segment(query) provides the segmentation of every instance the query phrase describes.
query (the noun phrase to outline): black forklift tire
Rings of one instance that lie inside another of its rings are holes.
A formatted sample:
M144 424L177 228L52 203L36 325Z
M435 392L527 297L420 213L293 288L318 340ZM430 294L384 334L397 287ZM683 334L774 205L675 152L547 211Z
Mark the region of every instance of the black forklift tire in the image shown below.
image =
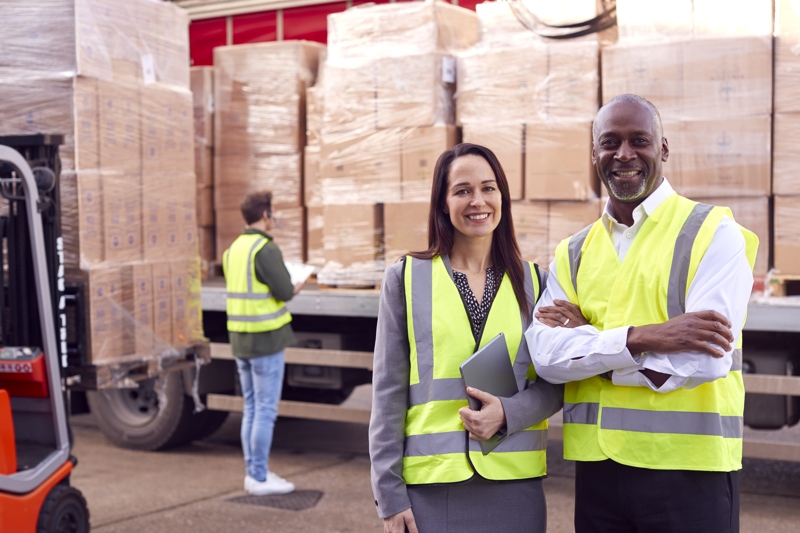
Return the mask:
M181 372L168 372L157 377L141 383L138 389L117 389L98 391L90 391L87 395L89 406L101 431L115 445L126 448L148 451L156 451L186 444L195 438L197 425L201 418L194 414L194 403L191 397L185 395Z
M37 533L60 533L64 532L77 533L86 533L90 532L89 517L89 512L85 498L78 489L64 484L58 484L49 492L44 501L40 511L37 523Z

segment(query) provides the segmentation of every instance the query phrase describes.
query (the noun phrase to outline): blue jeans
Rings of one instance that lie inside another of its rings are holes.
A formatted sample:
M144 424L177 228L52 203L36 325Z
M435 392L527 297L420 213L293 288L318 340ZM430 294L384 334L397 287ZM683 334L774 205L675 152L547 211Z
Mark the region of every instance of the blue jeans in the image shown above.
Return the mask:
M277 414L277 406L281 395L284 372L284 350L273 354L247 359L236 358L244 403L244 408L241 431L241 438L247 475L258 481L265 481L268 470L268 458L273 438L273 430Z

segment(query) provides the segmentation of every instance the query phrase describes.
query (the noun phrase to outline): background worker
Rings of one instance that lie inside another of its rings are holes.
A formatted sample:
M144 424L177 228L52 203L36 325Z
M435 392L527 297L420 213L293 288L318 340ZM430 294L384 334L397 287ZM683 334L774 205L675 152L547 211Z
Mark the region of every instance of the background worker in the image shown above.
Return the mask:
M546 511L541 479L545 475L546 419L561 408L561 389L535 377L523 336L542 285L537 266L521 259L512 223L508 183L499 162L490 150L473 144L460 144L439 156L434 173L428 229L429 250L412 254L386 270L381 293L376 337L370 441L373 492L385 532L435 533L449 531L467 532L544 533L546 526ZM499 398L477 390L467 391L459 372L459 365L500 332L504 333L521 392L510 398ZM494 435L503 430L509 436L487 455L482 454L478 442ZM467 408L467 393L482 401L480 412Z
M281 494L292 492L295 486L271 471L268 462L284 375L284 349L295 342L290 315L285 305L300 289L302 284L293 285L279 249L267 233L272 227L271 192L264 191L249 194L241 204L241 211L247 225L243 232L223 254L223 264L227 293L227 324L232 352L236 359L244 402L241 437L246 469L244 491L254 495Z
M565 459L577 460L575 524L576 532L738 532L738 472L741 468L744 392L741 371L741 334L753 281L752 270L758 243L756 236L734 222L730 209L699 204L676 194L661 172L670 152L658 112L651 102L634 95L619 95L600 109L594 121L592 161L610 196L601 219L558 245L547 288L537 308L534 323L526 334L538 374L551 381L565 383L563 439Z

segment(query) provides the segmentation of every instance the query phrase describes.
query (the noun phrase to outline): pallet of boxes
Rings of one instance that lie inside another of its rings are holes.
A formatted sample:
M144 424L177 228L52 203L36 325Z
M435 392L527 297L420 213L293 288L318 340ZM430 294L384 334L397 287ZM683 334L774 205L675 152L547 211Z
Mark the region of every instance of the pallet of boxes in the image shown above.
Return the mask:
M379 284L385 264L394 262L408 251L427 249L427 224L433 171L438 155L457 144L459 135L455 125L456 55L477 42L477 19L475 13L446 2L430 1L357 7L328 17L328 53L321 82L312 90L315 118L308 120L314 140L307 149L306 193L309 216L309 256L324 264L318 275L319 283L342 287L371 287ZM317 165L320 170L309 173Z
M509 182L515 228L523 258L548 268L558 242L597 220L600 213L599 183L591 163L591 123L598 108L600 39L607 36L590 35L579 39L561 40L544 39L522 25L507 2L485 2L476 6L480 27L480 42L458 56L457 122L463 129L463 141L485 145L494 151L503 167ZM537 13L551 24L562 24L579 19L590 19L598 14L594 2L570 3L570 10L543 3Z
M196 207L198 231L198 247L203 277L207 276L216 259L215 248L215 223L213 195L214 191L213 168L213 67L201 66L191 68L190 77L191 89L193 97L194 123L194 143L196 190Z
M654 1L617 0L619 43L603 49L603 101L622 93L635 93L653 102L660 112L671 152L663 170L669 182L678 193L697 201L730 207L737 222L756 233L760 240L754 275L763 278L768 271L770 252L770 225L772 110L772 1L766 0L733 2L717 0L683 0L666 6Z
M0 37L4 50L0 62L2 92L0 134L64 134L65 142L61 149L61 215L67 281L85 285L86 317L86 374L80 377L87 388L121 387L128 377L153 375L191 353L203 340L201 316L194 169L192 98L189 88L188 45L188 19L183 11L168 3L149 0L60 0L43 10L20 4L4 11L5 30Z
M800 6L788 0L775 1L776 16L775 21L774 126L773 173L772 186L774 206L773 226L774 236L774 274L770 276L774 292L779 296L800 294L800 202L800 156L797 152L800 132Z
M282 253L285 261L305 262L305 212L303 192L303 162L306 137L305 114L307 88L314 84L320 59L324 57L324 45L303 41L278 42L220 47L214 50L214 110L213 195L216 230L216 259L220 262L223 253L240 234L245 225L240 209L241 202L248 193L264 190L272 191L273 227L269 232Z

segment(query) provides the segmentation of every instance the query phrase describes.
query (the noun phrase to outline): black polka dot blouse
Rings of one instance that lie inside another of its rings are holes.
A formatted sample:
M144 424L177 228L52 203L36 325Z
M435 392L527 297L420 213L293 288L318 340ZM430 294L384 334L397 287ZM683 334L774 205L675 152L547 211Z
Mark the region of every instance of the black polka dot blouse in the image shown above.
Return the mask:
M481 303L478 302L469 285L467 276L464 273L453 270L453 279L465 303L474 336L477 338L480 333L483 324L488 314L497 291L502 280L502 272L496 275L492 267L486 269L486 280L483 297Z

